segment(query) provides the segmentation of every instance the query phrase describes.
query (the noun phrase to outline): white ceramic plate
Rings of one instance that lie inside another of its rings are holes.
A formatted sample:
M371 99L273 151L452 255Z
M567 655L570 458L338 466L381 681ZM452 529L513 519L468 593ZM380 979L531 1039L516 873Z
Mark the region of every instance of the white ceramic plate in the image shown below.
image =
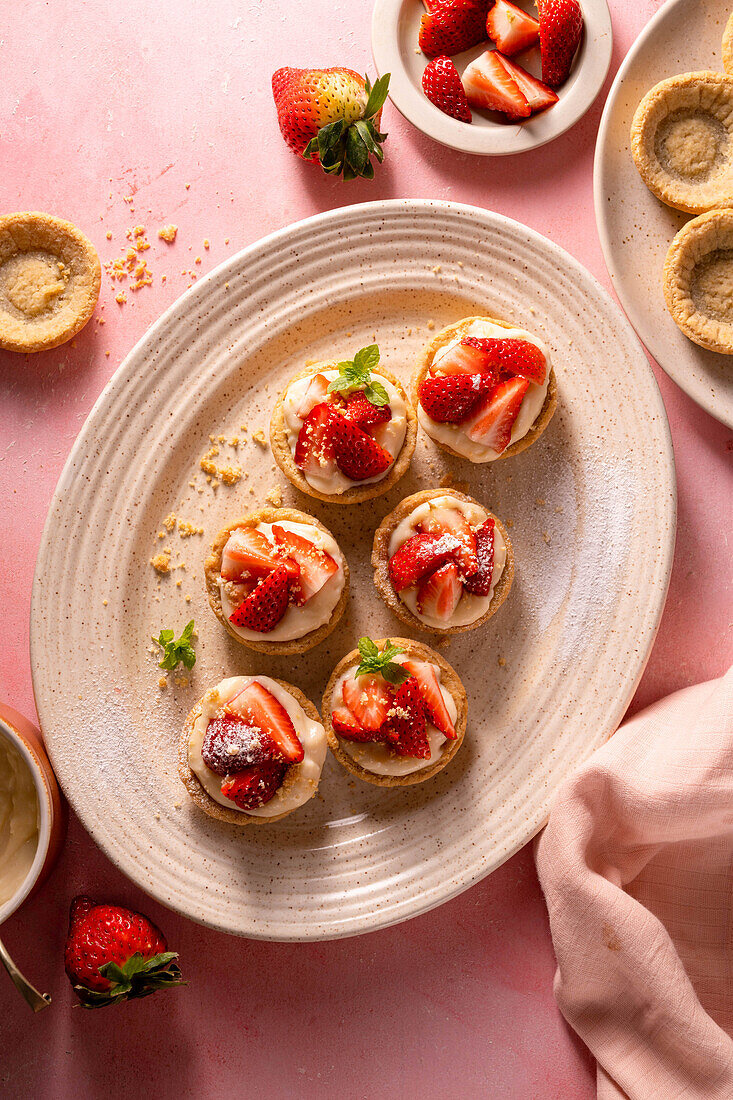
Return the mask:
M40 547L32 600L32 666L37 705L53 763L66 793L91 834L120 868L160 901L217 928L254 937L299 940L342 936L388 925L442 903L501 864L539 829L558 783L609 735L621 717L644 667L662 609L673 552L675 503L673 460L664 408L641 345L621 313L590 275L560 248L519 224L488 211L437 202L398 200L335 210L282 230L240 253L189 290L148 332L110 381L79 436L58 485ZM328 758L319 795L303 810L272 826L240 830L203 816L176 777L176 745L185 715L206 688L224 676L253 670L293 680L317 703L331 668L364 632L378 637L405 631L376 596L369 559L373 529L403 495L437 484L450 472L511 525L518 573L511 597L486 629L458 636L444 652L464 679L471 704L467 739L452 766L424 785L390 791L357 782ZM211 436L264 428L281 384L307 360L347 354L376 339L386 365L407 382L421 347L437 328L476 311L516 321L538 331L554 351L560 407L548 431L524 455L477 469L442 455L422 437L410 472L386 497L353 507L320 504L298 496L252 439L229 456L249 474L238 486L213 491L198 468ZM286 500L315 513L334 531L352 567L352 606L326 643L302 657L265 659L232 642L208 609L201 566L209 542L223 524L255 505L273 485L283 485ZM168 625L179 629L193 615L199 628L198 659L190 686L161 688L149 637ZM155 536L170 511L204 525L206 536ZM168 543L185 565L160 582L148 560Z
M472 124L463 123L443 113L428 100L422 90L422 74L429 60L418 48L419 19L425 10L421 0L375 0L372 19L372 52L378 74L391 73L390 98L402 115L426 135L447 146L472 154L496 156L520 153L540 146L558 137L576 123L590 107L600 91L608 71L612 50L612 28L606 0L582 0L585 31L568 80L558 91L559 101L553 107L523 123L508 122L497 112L474 111ZM454 56L453 60L461 75L469 63L493 44L487 42ZM518 61L536 76L540 76L539 50L535 49L519 56ZM537 15L531 0L517 0L518 5Z
M620 67L608 97L600 125L595 152L594 187L596 221L607 267L616 293L633 326L660 366L697 404L733 429L733 358L704 350L683 335L666 309L662 283L665 257L674 236L690 216L665 206L651 194L636 171L630 152L630 126L636 107L648 90L662 79L679 73L708 69L722 71L721 38L731 7L731 0L669 0L648 23Z

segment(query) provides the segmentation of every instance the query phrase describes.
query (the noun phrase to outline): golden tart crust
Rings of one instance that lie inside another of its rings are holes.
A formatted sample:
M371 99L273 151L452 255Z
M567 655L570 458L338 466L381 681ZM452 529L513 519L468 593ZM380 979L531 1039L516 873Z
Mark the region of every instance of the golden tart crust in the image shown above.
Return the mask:
M286 521L311 525L336 539L329 530L317 518L292 508L265 508L248 514L230 524L219 532L204 563L205 580L210 605L216 616L228 632L238 643L258 652L273 654L292 654L303 653L321 643L333 630L344 612L349 597L349 570L345 556L341 552L341 561L344 577L344 584L338 601L332 612L329 620L300 638L269 642L265 640L261 642L244 638L234 630L229 622L222 606L219 578L224 547L233 531L239 528L256 527L261 523L275 523Z
M405 402L406 418L406 433L401 449L383 480L363 486L354 485L340 494L325 494L311 486L300 469L295 464L289 443L284 411L285 394L291 385L299 379L338 367L337 359L311 364L292 377L283 389L274 408L270 424L270 440L273 457L282 471L291 483L302 492L317 499L330 503L355 504L383 495L406 473L411 461L417 438L417 417L404 388L397 378L381 366L372 371L373 376L385 378L394 385Z
M452 489L430 489L421 491L403 499L392 512L385 517L375 532L371 559L374 570L374 582L379 594L390 609L403 623L412 628L440 635L464 633L482 626L491 618L506 599L512 586L515 569L513 548L507 530L499 518L487 508L472 497ZM506 560L503 572L496 586L488 609L481 617L471 624L440 629L429 625L412 613L394 589L389 574L389 546L394 529L420 505L432 499L452 497L459 501L473 504L482 509L493 519L506 545Z
M452 696L457 710L455 725L457 737L451 741L446 741L440 758L431 766L406 775L396 776L378 775L361 766L342 747L331 721L331 701L336 683L341 675L351 667L357 665L361 659L358 650L352 650L337 664L330 677L323 695L321 719L325 728L330 750L342 766L359 778L374 785L386 787L408 786L423 782L437 774L453 759L461 745L466 731L468 705L465 688L459 676L443 657L425 644L409 639L391 637L391 642L402 647L406 654L419 660L433 663L440 668L442 684ZM374 642L381 649L387 640L379 639Z
M695 214L719 207L733 206L733 76L708 71L681 74L661 81L644 96L635 113L631 128L631 152L638 171L648 188L663 202L669 206Z
M271 817L252 815L242 810L226 808L209 795L189 766L188 755L188 747L195 723L202 712L202 698L187 716L179 742L178 765L178 774L189 794L198 807L211 817L238 826L269 824L283 819L300 807ZM300 705L311 720L320 723L321 719L315 706L298 688L287 682L272 677L275 683L286 690ZM300 765L294 764L288 769L282 787L294 780L294 771Z
M511 329L519 326L487 316L470 316L462 319L445 328L434 337L426 347L411 380L411 397L416 409L419 404L419 386L428 374L436 354L449 343L465 333L475 321L487 321L502 328ZM516 455L530 447L546 429L557 407L557 385L554 369L551 368L545 400L539 414L526 434L508 447L497 457L496 461ZM442 450L465 461L471 461L448 445L430 436L431 441Z
M733 75L733 13L731 13L725 28L722 41L722 56L724 68L729 75Z
M17 352L36 352L53 348L67 341L83 328L92 315L98 299L101 283L101 266L94 246L73 224L45 213L21 212L0 217L0 348Z
M703 348L726 355L733 355L733 209L712 210L691 220L677 233L667 254L664 269L664 295L669 312L683 333Z

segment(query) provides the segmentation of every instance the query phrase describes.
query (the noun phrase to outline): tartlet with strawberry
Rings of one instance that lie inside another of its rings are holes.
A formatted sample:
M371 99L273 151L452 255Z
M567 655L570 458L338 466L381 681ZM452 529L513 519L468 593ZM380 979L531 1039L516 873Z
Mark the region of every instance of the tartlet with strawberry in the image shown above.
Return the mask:
M404 786L423 782L438 773L452 760L464 740L467 717L467 697L462 682L452 667L437 653L421 643L405 638L374 640L362 637L357 649L346 655L333 670L323 697L322 710L329 746L336 759L349 771L364 781L380 786Z
M347 563L332 533L314 517L292 508L265 508L249 514L227 526L217 535L205 564L205 576L210 605L220 622L237 641L259 652L282 654L301 653L315 646L330 634L343 613L348 598L349 572Z
M264 824L280 820L310 800L316 793L327 751L326 734L315 707L297 687L283 681L260 675L227 678L208 690L189 714L179 744L179 775L196 805L210 816L235 825Z
M375 533L372 557L375 584L381 597L398 618L410 627L441 634L461 633L481 626L491 618L508 596L514 578L514 555L508 533L499 518L469 496L454 490L423 490L406 498L383 520Z
M326 502L356 503L381 495L389 490L408 469L416 443L417 421L415 412L401 383L379 364L379 350L375 344L358 351L352 361L328 361L310 365L290 380L278 400L271 419L270 438L273 456L291 483L306 494Z
M557 406L557 384L547 348L539 338L524 330L491 318L474 316L462 319L438 333L425 350L412 380L412 393L421 426L436 444L450 454L479 464L516 455L531 446L548 426Z

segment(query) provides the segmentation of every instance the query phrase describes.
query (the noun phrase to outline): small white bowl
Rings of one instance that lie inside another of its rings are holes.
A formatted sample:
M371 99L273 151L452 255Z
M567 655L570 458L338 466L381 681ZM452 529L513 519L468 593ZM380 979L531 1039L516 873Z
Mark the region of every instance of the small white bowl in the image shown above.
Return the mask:
M511 155L536 148L560 136L583 116L600 92L609 68L612 50L612 27L606 0L580 0L584 17L584 34L568 80L558 91L559 101L549 109L521 123L495 121L499 116L472 110L473 123L461 122L443 113L427 99L422 89L422 74L429 60L418 48L419 19L425 10L421 0L375 0L372 19L372 53L378 74L391 73L389 96L395 106L406 119L428 136L445 145L469 153L487 156ZM492 47L488 41L453 57L460 74L473 59ZM538 49L519 56L518 63L539 75ZM530 10L530 0L517 0L518 5Z

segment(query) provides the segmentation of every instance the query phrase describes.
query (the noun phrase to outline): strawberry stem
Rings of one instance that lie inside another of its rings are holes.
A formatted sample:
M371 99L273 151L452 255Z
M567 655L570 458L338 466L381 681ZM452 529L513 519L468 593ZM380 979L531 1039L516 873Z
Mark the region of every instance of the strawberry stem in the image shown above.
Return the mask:
M308 143L302 154L305 160L316 157L327 174L340 175L347 180L359 177L371 179L374 175L373 156L381 163L384 155L381 145L388 135L379 132L373 120L382 108L388 93L390 74L385 74L372 85L366 77L364 89L367 95L367 103L362 117L347 127L343 119L339 119L322 127Z

